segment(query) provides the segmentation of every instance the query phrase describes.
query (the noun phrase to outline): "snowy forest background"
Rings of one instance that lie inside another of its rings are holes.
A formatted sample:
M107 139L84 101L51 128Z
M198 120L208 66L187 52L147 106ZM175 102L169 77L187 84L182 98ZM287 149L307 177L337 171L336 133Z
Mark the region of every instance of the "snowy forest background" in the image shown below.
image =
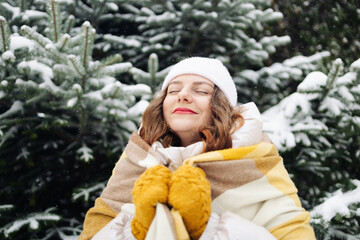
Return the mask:
M192 0L186 1L170 0L0 0L0 239L76 239L81 232L84 216L104 187L132 131L136 130L143 112L171 66L182 58L190 56L203 56L219 58L228 67L236 83L239 96L239 104L254 101L263 114L265 130L279 149L288 170L297 187L304 207L311 212L313 225L318 239L360 239L360 135L360 2L355 0L320 1L316 0Z

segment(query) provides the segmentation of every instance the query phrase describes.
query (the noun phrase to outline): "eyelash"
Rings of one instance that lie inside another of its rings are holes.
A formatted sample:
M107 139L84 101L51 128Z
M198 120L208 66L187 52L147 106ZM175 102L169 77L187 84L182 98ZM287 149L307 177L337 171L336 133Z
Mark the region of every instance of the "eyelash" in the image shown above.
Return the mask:
M173 91L169 91L169 94L180 92L177 90L171 90Z
M203 94L210 94L206 91L202 91L197 90L194 92L198 93ZM171 90L173 91L169 91L169 94L177 93L181 91L178 90Z

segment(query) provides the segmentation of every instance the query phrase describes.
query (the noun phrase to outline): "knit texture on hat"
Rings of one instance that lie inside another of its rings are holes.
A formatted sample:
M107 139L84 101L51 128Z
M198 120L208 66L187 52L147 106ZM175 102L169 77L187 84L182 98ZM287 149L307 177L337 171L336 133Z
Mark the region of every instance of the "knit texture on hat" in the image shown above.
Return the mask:
M237 93L235 85L233 80L230 74L225 66L217 59L201 57L192 57L183 60L173 66L166 77L164 81L162 86L162 90L166 89L170 81L176 77L185 74L193 74L201 76L206 78L214 83L225 95L230 103L231 106L236 106L237 100Z

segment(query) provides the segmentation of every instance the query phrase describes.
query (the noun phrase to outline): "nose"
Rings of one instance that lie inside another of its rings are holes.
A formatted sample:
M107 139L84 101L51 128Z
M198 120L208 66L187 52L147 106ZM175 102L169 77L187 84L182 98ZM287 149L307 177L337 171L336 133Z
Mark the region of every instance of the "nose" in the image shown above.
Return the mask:
M191 93L189 89L183 88L178 94L178 101L183 101L191 103L192 101L192 97Z

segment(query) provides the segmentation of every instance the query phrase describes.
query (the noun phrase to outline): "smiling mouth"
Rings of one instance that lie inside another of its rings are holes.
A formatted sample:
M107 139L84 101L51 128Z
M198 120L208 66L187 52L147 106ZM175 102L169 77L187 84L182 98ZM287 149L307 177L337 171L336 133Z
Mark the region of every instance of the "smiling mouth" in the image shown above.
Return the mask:
M191 110L192 109L182 108L176 108L173 113L176 114L195 114L197 113Z

